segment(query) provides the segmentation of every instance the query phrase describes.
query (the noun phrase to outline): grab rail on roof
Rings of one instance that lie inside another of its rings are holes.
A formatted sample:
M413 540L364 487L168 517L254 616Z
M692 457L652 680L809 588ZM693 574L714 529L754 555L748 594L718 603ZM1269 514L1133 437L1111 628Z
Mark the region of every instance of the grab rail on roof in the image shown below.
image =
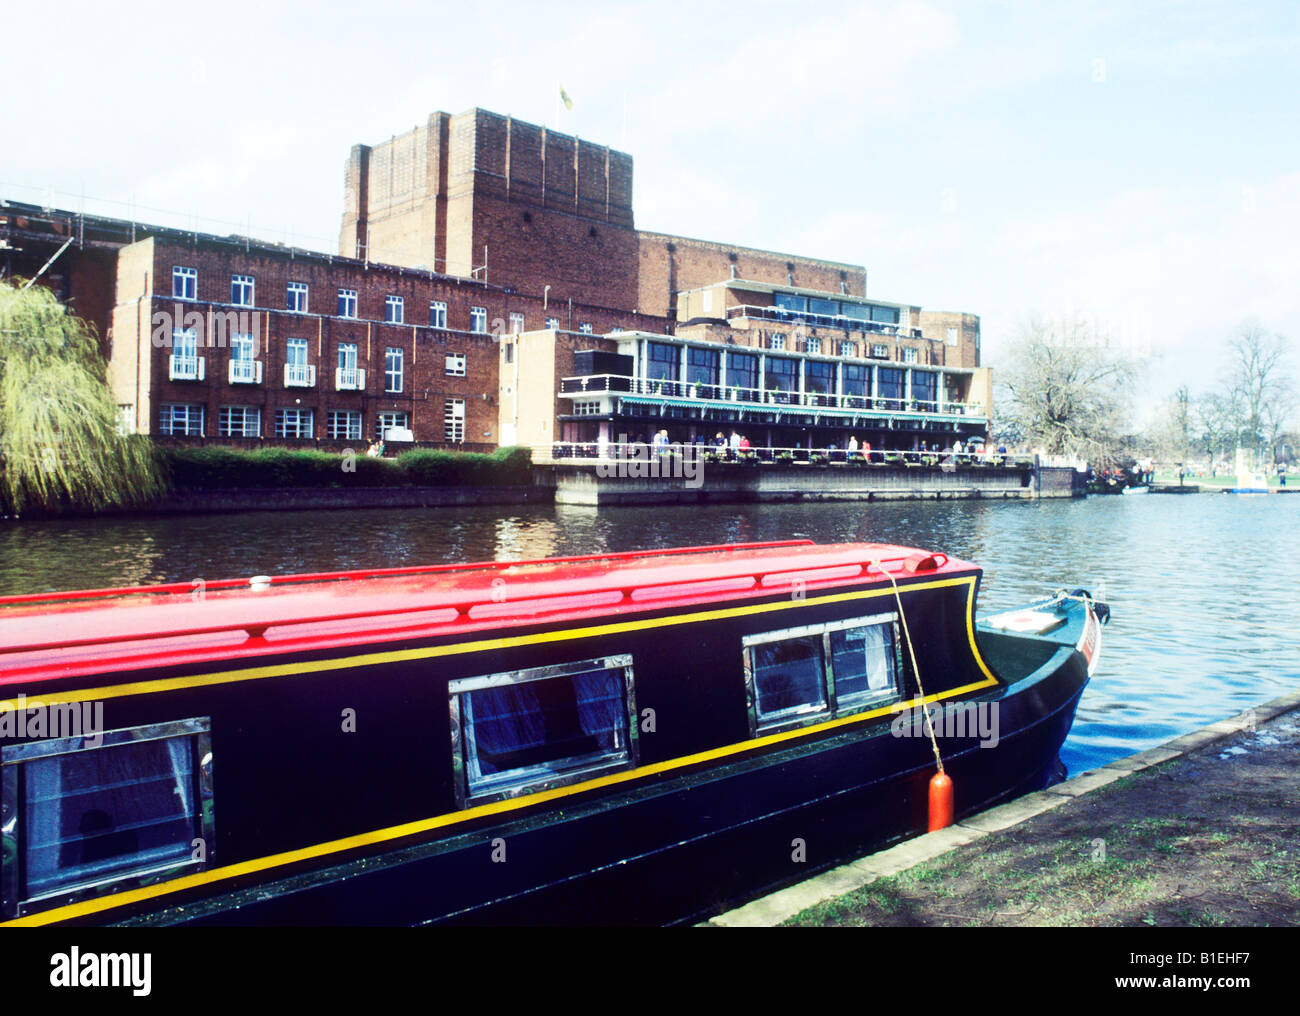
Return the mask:
M544 601L590 597L603 593L620 592L618 604L602 604L607 607L634 603L634 594L641 590L668 590L746 578L751 581L747 589L761 588L772 579L771 588L808 579L820 583L867 577L874 567L883 575L887 572L927 572L941 569L950 559L943 553L928 554L922 552L883 558L857 555L840 560L801 567L785 566L772 572L739 568L727 573L673 583L627 584L627 577L612 573L597 577L578 593L571 589L543 590L508 602L517 607ZM267 629L300 626L438 611L455 611L454 616L430 624L448 624L469 619L474 607L503 605L496 588L460 600L330 612L287 619L256 619L198 626L31 643L0 647L0 655L102 645L132 643L192 636L244 631L252 642L264 643ZM636 606L643 609L652 599L636 600ZM789 541L778 545L803 545L812 541ZM845 568L857 568L856 574L843 575ZM619 556L640 556L638 551Z
M369 579L480 570L505 570L510 568L548 564L565 564L611 560L814 545L811 539L710 545L682 548L655 549L536 559L413 566L399 568L309 573L270 577L269 584L275 586L315 582ZM118 598L135 595L159 595L194 594L196 587L195 582L173 583L144 586L105 588L101 589L0 596L0 607L46 603L73 602L104 598ZM250 578L205 581L201 588L206 592L250 587Z

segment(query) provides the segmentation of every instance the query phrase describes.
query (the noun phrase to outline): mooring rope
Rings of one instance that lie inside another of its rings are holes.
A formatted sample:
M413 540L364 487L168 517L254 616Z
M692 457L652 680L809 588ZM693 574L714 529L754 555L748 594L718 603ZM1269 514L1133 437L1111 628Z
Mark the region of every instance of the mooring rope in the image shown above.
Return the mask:
M922 712L939 773L944 774L944 767L925 695L920 673L901 600L899 588L893 574L887 570L876 559L868 562L890 580L895 597L902 628L918 687Z

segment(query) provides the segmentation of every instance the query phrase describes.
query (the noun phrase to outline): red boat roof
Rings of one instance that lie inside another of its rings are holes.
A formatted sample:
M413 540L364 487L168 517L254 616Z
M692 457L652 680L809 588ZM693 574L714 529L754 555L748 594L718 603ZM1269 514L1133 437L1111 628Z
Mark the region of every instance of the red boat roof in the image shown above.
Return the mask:
M807 587L888 581L883 570L902 578L916 572L964 572L974 566L914 548L869 543L817 545L808 540L607 554L582 557L333 573L0 597L0 685L66 676L359 643L500 628L529 623L769 595L802 582Z

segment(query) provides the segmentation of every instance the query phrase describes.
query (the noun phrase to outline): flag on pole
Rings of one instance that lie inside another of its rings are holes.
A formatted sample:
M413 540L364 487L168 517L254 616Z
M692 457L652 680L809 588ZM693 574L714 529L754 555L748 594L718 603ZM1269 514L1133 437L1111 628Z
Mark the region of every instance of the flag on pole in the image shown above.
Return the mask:
M566 109L567 110L572 110L573 106L573 101L562 86L560 89L560 98Z

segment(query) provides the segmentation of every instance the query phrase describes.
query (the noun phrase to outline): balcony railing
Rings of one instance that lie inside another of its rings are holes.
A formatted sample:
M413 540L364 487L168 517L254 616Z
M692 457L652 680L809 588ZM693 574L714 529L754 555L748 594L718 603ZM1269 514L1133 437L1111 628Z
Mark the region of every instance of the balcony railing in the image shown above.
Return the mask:
M301 364L287 363L284 367L284 387L316 387L316 366L311 364Z
M174 381L179 380L187 380L202 381L205 377L205 358L197 355L191 356L172 354L169 358L169 379Z
M858 332L898 337L922 338L921 329L910 329L901 325L874 321L840 315L824 315L807 312L801 312L773 306L740 305L727 308L726 316L728 320L735 318L751 318L764 321L794 325L803 324L815 327L826 327L851 332Z
M651 380L606 374L561 379L560 395L577 398L599 394L651 396L669 400L716 403L719 408L740 407L848 412L897 413L914 413L983 418L985 409L978 403L913 399L881 396L776 390L668 380Z
M365 390L365 370L356 368L337 368L335 372L335 389L341 391L350 390Z
M263 375L263 363L259 360L240 359L236 358L229 361L229 384L261 384Z

